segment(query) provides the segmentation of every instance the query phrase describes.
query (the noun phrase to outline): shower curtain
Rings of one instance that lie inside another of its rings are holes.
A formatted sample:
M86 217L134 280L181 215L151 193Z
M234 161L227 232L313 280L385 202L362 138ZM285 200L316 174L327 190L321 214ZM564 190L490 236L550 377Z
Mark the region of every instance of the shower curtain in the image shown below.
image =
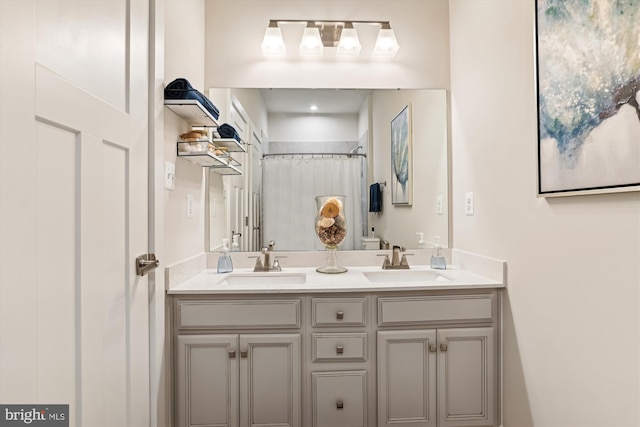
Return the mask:
M314 225L317 212L315 197L321 195L346 195L345 210L348 231L345 240L338 248L344 250L361 249L362 221L362 178L365 161L363 156L333 155L284 155L266 156L263 162L263 232L264 242L275 241L277 250L320 250L325 247L316 238Z

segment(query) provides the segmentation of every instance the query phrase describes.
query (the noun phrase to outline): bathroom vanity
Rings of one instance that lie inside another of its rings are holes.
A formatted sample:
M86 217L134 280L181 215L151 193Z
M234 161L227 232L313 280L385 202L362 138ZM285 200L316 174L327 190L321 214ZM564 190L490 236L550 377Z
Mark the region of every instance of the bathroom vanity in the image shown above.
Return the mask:
M501 293L505 282L498 277L490 278L459 268L439 272L423 265L404 271L383 271L378 267L360 266L339 275L319 274L312 268L291 268L280 272L254 273L249 269L239 269L229 274L219 275L207 270L167 291L171 338L174 426L298 426L321 427L388 426L400 424L414 426L498 426L500 418Z

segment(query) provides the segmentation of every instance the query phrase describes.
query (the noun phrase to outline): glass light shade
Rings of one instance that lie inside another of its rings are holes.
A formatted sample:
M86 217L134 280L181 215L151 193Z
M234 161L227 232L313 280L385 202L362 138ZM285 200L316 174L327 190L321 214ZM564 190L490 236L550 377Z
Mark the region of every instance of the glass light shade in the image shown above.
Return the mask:
M341 56L358 56L361 50L361 46L356 30L353 28L347 28L345 27L342 31L339 43L337 48L336 55Z
M302 38L300 45L300 56L321 56L323 53L323 45L319 30L317 27L308 25L305 29Z
M261 46L262 48L262 52L264 56L285 56L286 53L285 46L281 31L279 27L271 27L271 26L266 29L264 38Z
M373 53L373 56L386 57L394 57L399 48L394 32L391 28L384 28L384 26L379 31Z

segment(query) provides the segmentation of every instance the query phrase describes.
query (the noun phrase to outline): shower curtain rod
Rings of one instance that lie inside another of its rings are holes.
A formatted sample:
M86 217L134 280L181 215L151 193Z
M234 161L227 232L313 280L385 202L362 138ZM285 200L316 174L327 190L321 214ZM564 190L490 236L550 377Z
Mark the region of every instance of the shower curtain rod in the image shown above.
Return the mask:
M263 154L263 158L276 157L283 156L281 157L288 156L313 156L311 157L318 156L338 156L357 157L359 156L367 158L365 153L307 153L299 152L297 153L273 153Z

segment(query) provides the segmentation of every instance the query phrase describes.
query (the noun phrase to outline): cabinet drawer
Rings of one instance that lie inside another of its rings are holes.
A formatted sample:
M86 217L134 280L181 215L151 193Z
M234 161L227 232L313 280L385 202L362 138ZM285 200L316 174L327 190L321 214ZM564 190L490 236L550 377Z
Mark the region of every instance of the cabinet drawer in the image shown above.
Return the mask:
M366 298L312 298L312 327L341 326L366 326Z
M366 371L342 371L340 372L316 372L312 373L313 427L367 427Z
M475 323L492 321L494 316L494 299L491 294L476 295L436 296L410 297L382 297L378 299L378 325L383 326L434 323Z
M338 361L366 361L366 333L345 333L331 334L320 333L313 334L312 349L312 362Z
M196 329L216 328L220 329L225 328L300 328L301 317L300 312L300 299L291 299L289 300L236 300L214 301L182 301L178 302L177 322L179 328Z

